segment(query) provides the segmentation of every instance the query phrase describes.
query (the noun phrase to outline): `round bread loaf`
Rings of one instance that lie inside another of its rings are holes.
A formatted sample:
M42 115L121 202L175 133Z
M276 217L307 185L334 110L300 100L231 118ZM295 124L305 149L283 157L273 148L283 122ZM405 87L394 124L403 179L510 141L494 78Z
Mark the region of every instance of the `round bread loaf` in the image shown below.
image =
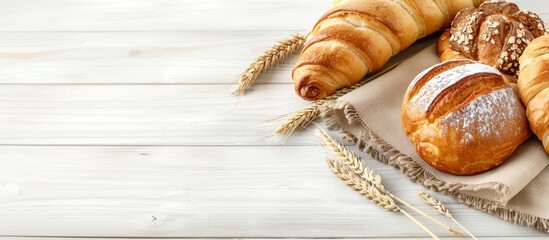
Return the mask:
M406 134L413 143L419 156L433 167L441 171L457 175L470 175L480 173L495 168L513 153L516 148L530 136L530 132L523 105L513 89L507 84L498 70L490 66L463 59L449 61L438 64L422 72L413 80L404 97L402 108L402 124Z
M453 20L451 28L442 34L438 42L438 50L441 61L466 58L478 61L492 66L501 71L509 82L516 83L519 70L519 66L518 59L530 41L549 32L549 29L542 19L535 13L527 10L520 10L516 4L505 1L486 1L477 8L466 8L459 12Z

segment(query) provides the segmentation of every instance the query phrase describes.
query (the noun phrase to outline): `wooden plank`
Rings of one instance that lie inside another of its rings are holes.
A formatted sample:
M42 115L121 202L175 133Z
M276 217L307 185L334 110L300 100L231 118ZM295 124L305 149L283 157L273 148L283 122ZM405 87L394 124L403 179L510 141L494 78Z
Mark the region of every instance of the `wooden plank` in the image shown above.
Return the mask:
M36 145L273 145L284 144L284 139L272 138L272 133L278 122L275 118L307 104L294 93L293 85L258 85L248 95L238 98L231 96L229 87L222 85L61 85L57 86L45 85L10 85L0 87L0 144L9 145L15 144ZM318 145L308 132L293 136L287 144L292 145Z
M220 1L210 0L122 0L112 1L82 0L78 1L62 0L41 1L25 0L3 2L0 12L0 31L149 31L196 31L213 30L218 31L247 30L296 30L305 31L309 30L319 17L324 13L329 10L331 1L305 0L298 1L288 0L265 1L243 0ZM541 13L549 13L549 3L545 1L523 0L514 0L521 8L535 10Z
M118 33L104 32L3 33L0 42L0 84L228 84L236 82L239 76L255 58L278 41L292 35L292 31L228 31L224 32L129 32ZM297 59L296 54L278 66L268 71L256 81L259 85L265 83L271 84L292 83L291 71Z
M308 134L300 134L290 140L289 145L308 145L299 147L259 146L264 145L280 145L278 141L263 141L269 129L264 123L269 119L303 104L293 93L291 84L259 86L239 101L229 96L228 86L254 57L284 34L307 31L328 6L330 1L260 1L244 0L224 1L172 0L138 1L56 0L45 2L23 0L5 2L0 10L0 84L16 84L0 86L0 145L77 145L86 144L109 145L143 145L134 147L0 146L0 235L24 236L113 237L340 237L399 238L403 236L425 238L426 234L402 216L392 215L368 203L332 176L323 165L324 152ZM525 227L513 226L487 214L478 213L444 198L458 219L479 236L494 239L519 239L546 236ZM395 169L373 162L391 191L427 211L413 196L418 186L409 182ZM288 83L289 64L274 70L270 78L260 79L259 83ZM23 86L18 84L67 84L198 84L202 86L171 85L161 86L147 85L109 86L105 85ZM524 1L532 9L548 10L546 2ZM154 147L154 145L196 145L183 147ZM430 224L438 235L447 236L445 232ZM226 147L198 145L231 145Z
M291 36L295 31L225 31L221 32L89 32L2 33L0 41L0 84L170 84L229 84L234 83L251 62L278 41ZM298 57L294 56L268 72L256 82L260 83L291 83L291 70Z
M181 147L50 147L2 146L0 153L0 236L7 236L181 237L429 237L404 216L388 212L372 204L354 192L329 172L323 160L326 154L319 146L301 147ZM480 213L442 197L457 219L479 236L545 236L525 227L515 226L487 214ZM369 164L381 174L387 188L397 195L439 218L443 219L413 196L420 186L405 179L397 169L376 162L365 156ZM442 229L429 223L428 226L440 236L450 236Z
M299 1L287 0L265 1L243 0L220 1L210 0L119 0L113 1L99 0L82 0L78 1L64 0L40 1L28 0L4 1L0 15L0 31L195 31L214 30L218 31L239 30L305 30L310 28L320 16L330 8L331 1L303 0Z
M399 238L385 237L381 238L377 237L362 237L358 238L329 238L332 240L359 240L363 239L372 240L380 239L385 240L430 240L433 238L405 238L397 237ZM84 239L89 240L123 240L129 238L100 238L88 237L84 238L74 237L65 237L59 238L53 237L48 237L47 240L80 240ZM322 240L327 238L246 238L246 240L274 240L278 239L283 240ZM523 240L525 237L483 237L482 240ZM42 238L32 237L1 237L0 235L0 240L36 240ZM187 238L184 237L180 238L145 238L148 240L201 240L204 238ZM455 237L440 237L440 239L447 240L462 240L465 238ZM240 240L243 238L207 238L213 240ZM532 239L536 240L541 239L546 239L546 237L528 237L528 239Z
M359 240L363 239L368 240L377 240L381 239L384 240L430 240L433 238L405 238L397 237L399 238L385 237L381 238L377 237L361 237L359 238L329 238L332 240ZM129 238L100 238L88 237L84 238L74 237L61 237L63 238L48 237L47 240L80 240L84 239L89 240L123 240ZM327 238L246 238L246 240L274 240L278 239L283 240L322 240ZM483 237L482 240L523 240L525 237ZM204 238L187 238L184 237L180 238L145 238L148 240L201 240ZM30 237L0 237L0 240L36 240L42 238ZM462 240L465 238L455 237L440 237L440 239L447 240ZM240 240L243 238L207 238L213 240ZM528 239L532 239L536 240L541 239L546 239L546 237L528 237Z

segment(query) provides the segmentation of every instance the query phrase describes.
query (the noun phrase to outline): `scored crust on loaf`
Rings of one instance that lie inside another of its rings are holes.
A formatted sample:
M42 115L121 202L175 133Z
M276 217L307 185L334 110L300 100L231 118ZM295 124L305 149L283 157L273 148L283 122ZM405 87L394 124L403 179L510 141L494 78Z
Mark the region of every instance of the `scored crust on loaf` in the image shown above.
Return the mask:
M439 170L456 175L468 175L480 173L496 167L512 154L517 147L529 137L530 133L524 107L513 89L507 85L502 75L495 68L468 60L463 59L450 61L438 64L422 72L413 80L404 97L402 108L402 123L405 132L414 145L419 156L430 165Z
M423 86L417 94L411 99L410 103L412 107L412 110L417 111L426 112L434 102L440 93L461 81L467 80L468 77L476 75L480 73L490 73L502 76L497 70L487 65L475 63L471 63L458 66L438 74L425 84ZM421 78L425 76L418 76Z

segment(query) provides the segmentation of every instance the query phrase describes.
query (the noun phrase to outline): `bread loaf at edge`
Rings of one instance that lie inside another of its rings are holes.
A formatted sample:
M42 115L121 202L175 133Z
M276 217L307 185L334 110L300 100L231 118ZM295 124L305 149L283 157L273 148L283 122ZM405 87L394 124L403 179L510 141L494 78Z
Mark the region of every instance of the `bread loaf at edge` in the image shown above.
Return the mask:
M470 175L480 173L495 168L511 155L519 145L528 138L530 134L524 108L519 98L507 84L498 70L492 67L469 60L452 60L434 66L421 73L413 80L404 97L402 107L402 124L406 134L414 145L418 155L430 165L441 171L457 175Z
M531 129L542 142L546 152L549 153L549 35L544 35L532 41L526 48L519 60L520 66L520 70L518 80L518 90L522 100L526 107L526 113L529 120Z

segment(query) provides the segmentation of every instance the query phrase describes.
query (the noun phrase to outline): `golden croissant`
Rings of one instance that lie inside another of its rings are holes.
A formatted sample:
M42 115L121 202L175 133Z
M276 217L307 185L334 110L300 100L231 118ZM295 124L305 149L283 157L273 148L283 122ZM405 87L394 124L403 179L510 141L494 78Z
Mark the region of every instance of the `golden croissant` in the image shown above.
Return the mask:
M519 59L520 69L518 80L518 86L519 94L526 107L526 115L529 120L531 129L542 142L546 152L549 153L549 35L544 35L532 41L527 47Z
M478 6L484 0L333 0L334 7L320 18L311 32L298 61L292 72L292 76L297 94L306 100L317 100L332 94L338 89L355 84L367 74L378 70L393 56L408 47L417 40L449 26L454 17L461 9Z

